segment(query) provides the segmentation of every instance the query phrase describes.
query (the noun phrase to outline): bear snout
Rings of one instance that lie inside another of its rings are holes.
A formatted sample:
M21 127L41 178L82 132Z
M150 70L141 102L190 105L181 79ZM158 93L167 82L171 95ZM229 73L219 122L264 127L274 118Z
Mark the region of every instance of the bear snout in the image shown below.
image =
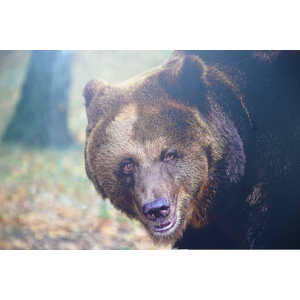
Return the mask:
M160 218L169 216L170 211L170 202L165 198L159 198L155 200L147 203L143 205L143 214L151 221L155 221Z

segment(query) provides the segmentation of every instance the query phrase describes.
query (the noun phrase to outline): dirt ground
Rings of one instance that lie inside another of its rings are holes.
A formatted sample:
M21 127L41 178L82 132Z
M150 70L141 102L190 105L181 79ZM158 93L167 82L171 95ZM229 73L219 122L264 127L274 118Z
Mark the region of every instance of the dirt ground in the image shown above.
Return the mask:
M131 220L113 208L108 200L104 200L99 197L85 174L83 154L84 135L86 124L85 112L81 92L84 85L91 78L100 78L112 83L117 83L158 65L166 59L171 51L156 51L79 51L75 53L72 77L69 108L69 127L77 146L68 150L40 150L26 149L19 145L11 146L0 145L0 249L111 249L167 249L171 247L161 247L155 246L139 223ZM21 94L21 89L30 55L29 51L0 51L0 137L3 133L13 113L14 108Z

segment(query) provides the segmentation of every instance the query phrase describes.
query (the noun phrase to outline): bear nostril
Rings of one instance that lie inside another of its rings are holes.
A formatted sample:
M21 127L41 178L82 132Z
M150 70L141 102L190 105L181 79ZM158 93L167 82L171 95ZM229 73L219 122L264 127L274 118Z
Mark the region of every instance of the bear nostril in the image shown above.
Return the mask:
M146 203L143 207L143 212L144 214L149 220L154 221L161 217L165 217L169 215L170 211L170 204L168 200L164 198L159 198L159 199Z

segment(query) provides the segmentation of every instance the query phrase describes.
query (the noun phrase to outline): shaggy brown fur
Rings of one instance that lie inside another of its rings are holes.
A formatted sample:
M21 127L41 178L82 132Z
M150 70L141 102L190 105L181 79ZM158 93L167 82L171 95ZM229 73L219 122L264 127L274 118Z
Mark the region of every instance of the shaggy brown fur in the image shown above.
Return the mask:
M99 80L93 80L88 83L84 90L88 120L85 156L87 174L99 193L105 198L109 198L115 207L126 213L130 217L139 220L157 243L174 243L181 238L187 225L198 227L205 226L216 214L214 210L214 200L222 176L226 173L226 178L221 185L238 182L243 173L245 160L242 143L236 130L229 119L222 111L209 91L212 83L208 81L209 76L214 70L209 68L197 57L192 55L175 54L164 65L120 85L111 86ZM185 101L200 103L200 111L195 107L188 105Z
M176 51L162 66L119 85L112 86L98 80L89 81L84 90L88 120L85 156L87 174L103 198L109 198L114 205L130 217L140 220L156 243L170 243L178 248L300 248L300 207L299 203L300 187L299 183L300 163L299 157L300 141L300 86L299 82L300 66L300 53L285 51Z

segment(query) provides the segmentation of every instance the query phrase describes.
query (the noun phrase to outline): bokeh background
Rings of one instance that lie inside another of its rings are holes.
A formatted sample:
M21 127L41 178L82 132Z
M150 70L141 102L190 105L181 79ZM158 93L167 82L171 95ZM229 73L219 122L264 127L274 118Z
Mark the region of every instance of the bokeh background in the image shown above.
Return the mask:
M135 221L131 221L124 215L114 209L108 200L101 199L88 179L85 174L83 153L85 137L85 128L87 123L82 92L85 83L93 78L99 78L111 84L117 84L163 63L170 55L172 51L109 51L73 51L71 64L67 106L67 126L73 141L73 145L69 147L31 147L21 142L15 141L8 144L2 141L10 123L16 112L18 104L23 94L23 89L28 73L33 51L0 51L0 138L1 142L0 147L0 249L169 249L169 247L158 247L153 244L143 228Z

